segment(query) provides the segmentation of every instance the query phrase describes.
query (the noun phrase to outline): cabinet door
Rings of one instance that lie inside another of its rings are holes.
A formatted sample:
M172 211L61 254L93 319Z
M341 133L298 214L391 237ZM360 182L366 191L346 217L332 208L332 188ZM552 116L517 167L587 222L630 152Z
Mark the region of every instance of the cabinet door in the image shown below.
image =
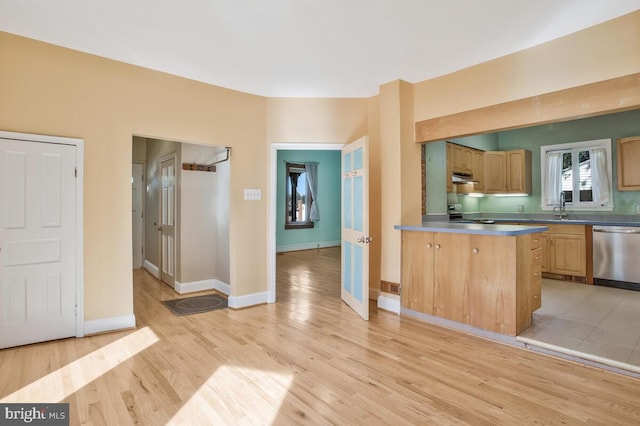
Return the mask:
M434 274L434 315L464 323L469 323L470 306L469 297L469 234L435 233Z
M402 231L402 259L401 282L401 302L403 307L416 311L425 313L431 315L433 314L433 290L434 244L434 233L430 232L410 231Z
M556 234L550 235L549 272L559 274L579 276L586 276L586 244L584 235Z
M512 193L531 194L531 153L527 150L506 151L506 186L507 192Z
M506 152L496 151L488 151L484 153L484 183L485 193L506 193Z
M469 174L472 173L472 150L466 147L454 144L451 144L452 149L453 153L453 172L461 173L465 173Z
M618 182L617 186L619 191L635 191L640 190L640 169L638 165L640 161L640 135L634 137L622 138L617 140L617 168Z
M453 145L450 143L446 143L446 178L447 192L453 192L452 174L453 172Z
M474 180L478 181L473 185L474 192L484 192L484 152L477 150L473 150L473 165L472 167Z
M472 326L505 334L515 335L516 327L516 237L496 236L470 235L469 257L470 269L469 275L471 283L469 287L470 313L471 321L469 322Z

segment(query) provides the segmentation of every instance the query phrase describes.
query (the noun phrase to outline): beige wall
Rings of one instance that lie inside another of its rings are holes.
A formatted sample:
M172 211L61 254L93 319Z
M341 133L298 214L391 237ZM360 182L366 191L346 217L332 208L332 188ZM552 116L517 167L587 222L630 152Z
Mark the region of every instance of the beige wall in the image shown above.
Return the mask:
M640 72L640 11L622 17L553 41L447 75L415 84L414 97L415 121L423 120L533 96Z
M11 131L76 137L85 139L84 222L85 320L105 318L132 313L131 208L130 179L133 135L232 147L235 166L230 168L230 208L234 213L230 221L232 294L242 295L266 290L266 205L264 201L248 205L242 199L242 188L262 187L267 180L267 146L265 142L266 102L264 98L212 86L34 41L0 32L0 129ZM251 259L251 268L246 268L246 259Z

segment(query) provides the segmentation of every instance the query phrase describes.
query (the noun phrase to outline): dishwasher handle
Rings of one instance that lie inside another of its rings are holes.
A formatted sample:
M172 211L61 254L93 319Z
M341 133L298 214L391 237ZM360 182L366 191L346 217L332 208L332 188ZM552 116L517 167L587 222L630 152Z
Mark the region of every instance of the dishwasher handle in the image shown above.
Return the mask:
M638 229L632 229L624 228L626 229L597 228L593 228L593 232L605 233L624 234L640 234L640 228Z

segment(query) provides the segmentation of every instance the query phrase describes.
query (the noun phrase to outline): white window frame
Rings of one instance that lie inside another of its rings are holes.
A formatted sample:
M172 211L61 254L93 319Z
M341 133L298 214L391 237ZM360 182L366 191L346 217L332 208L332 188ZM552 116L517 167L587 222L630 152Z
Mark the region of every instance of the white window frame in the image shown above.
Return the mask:
M547 153L554 151L583 151L596 148L604 148L606 152L609 192L612 201L605 205L598 205L595 201L591 202L580 202L579 200L566 204L566 211L612 211L614 207L613 202L612 177L613 179L612 166L612 140L610 139L602 139L553 145L541 146L541 170L541 209L544 211L550 211L559 206L545 205L544 200L547 199L546 195L547 191L546 184Z

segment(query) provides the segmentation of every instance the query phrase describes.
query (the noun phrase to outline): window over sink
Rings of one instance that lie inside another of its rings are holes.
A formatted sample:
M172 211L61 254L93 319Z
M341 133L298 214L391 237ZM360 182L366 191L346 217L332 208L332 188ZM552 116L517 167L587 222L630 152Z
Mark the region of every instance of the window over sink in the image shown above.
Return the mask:
M596 140L545 146L541 146L541 180L542 210L552 210L564 204L565 210L600 210L609 211L613 210L612 195L612 170L611 139Z

